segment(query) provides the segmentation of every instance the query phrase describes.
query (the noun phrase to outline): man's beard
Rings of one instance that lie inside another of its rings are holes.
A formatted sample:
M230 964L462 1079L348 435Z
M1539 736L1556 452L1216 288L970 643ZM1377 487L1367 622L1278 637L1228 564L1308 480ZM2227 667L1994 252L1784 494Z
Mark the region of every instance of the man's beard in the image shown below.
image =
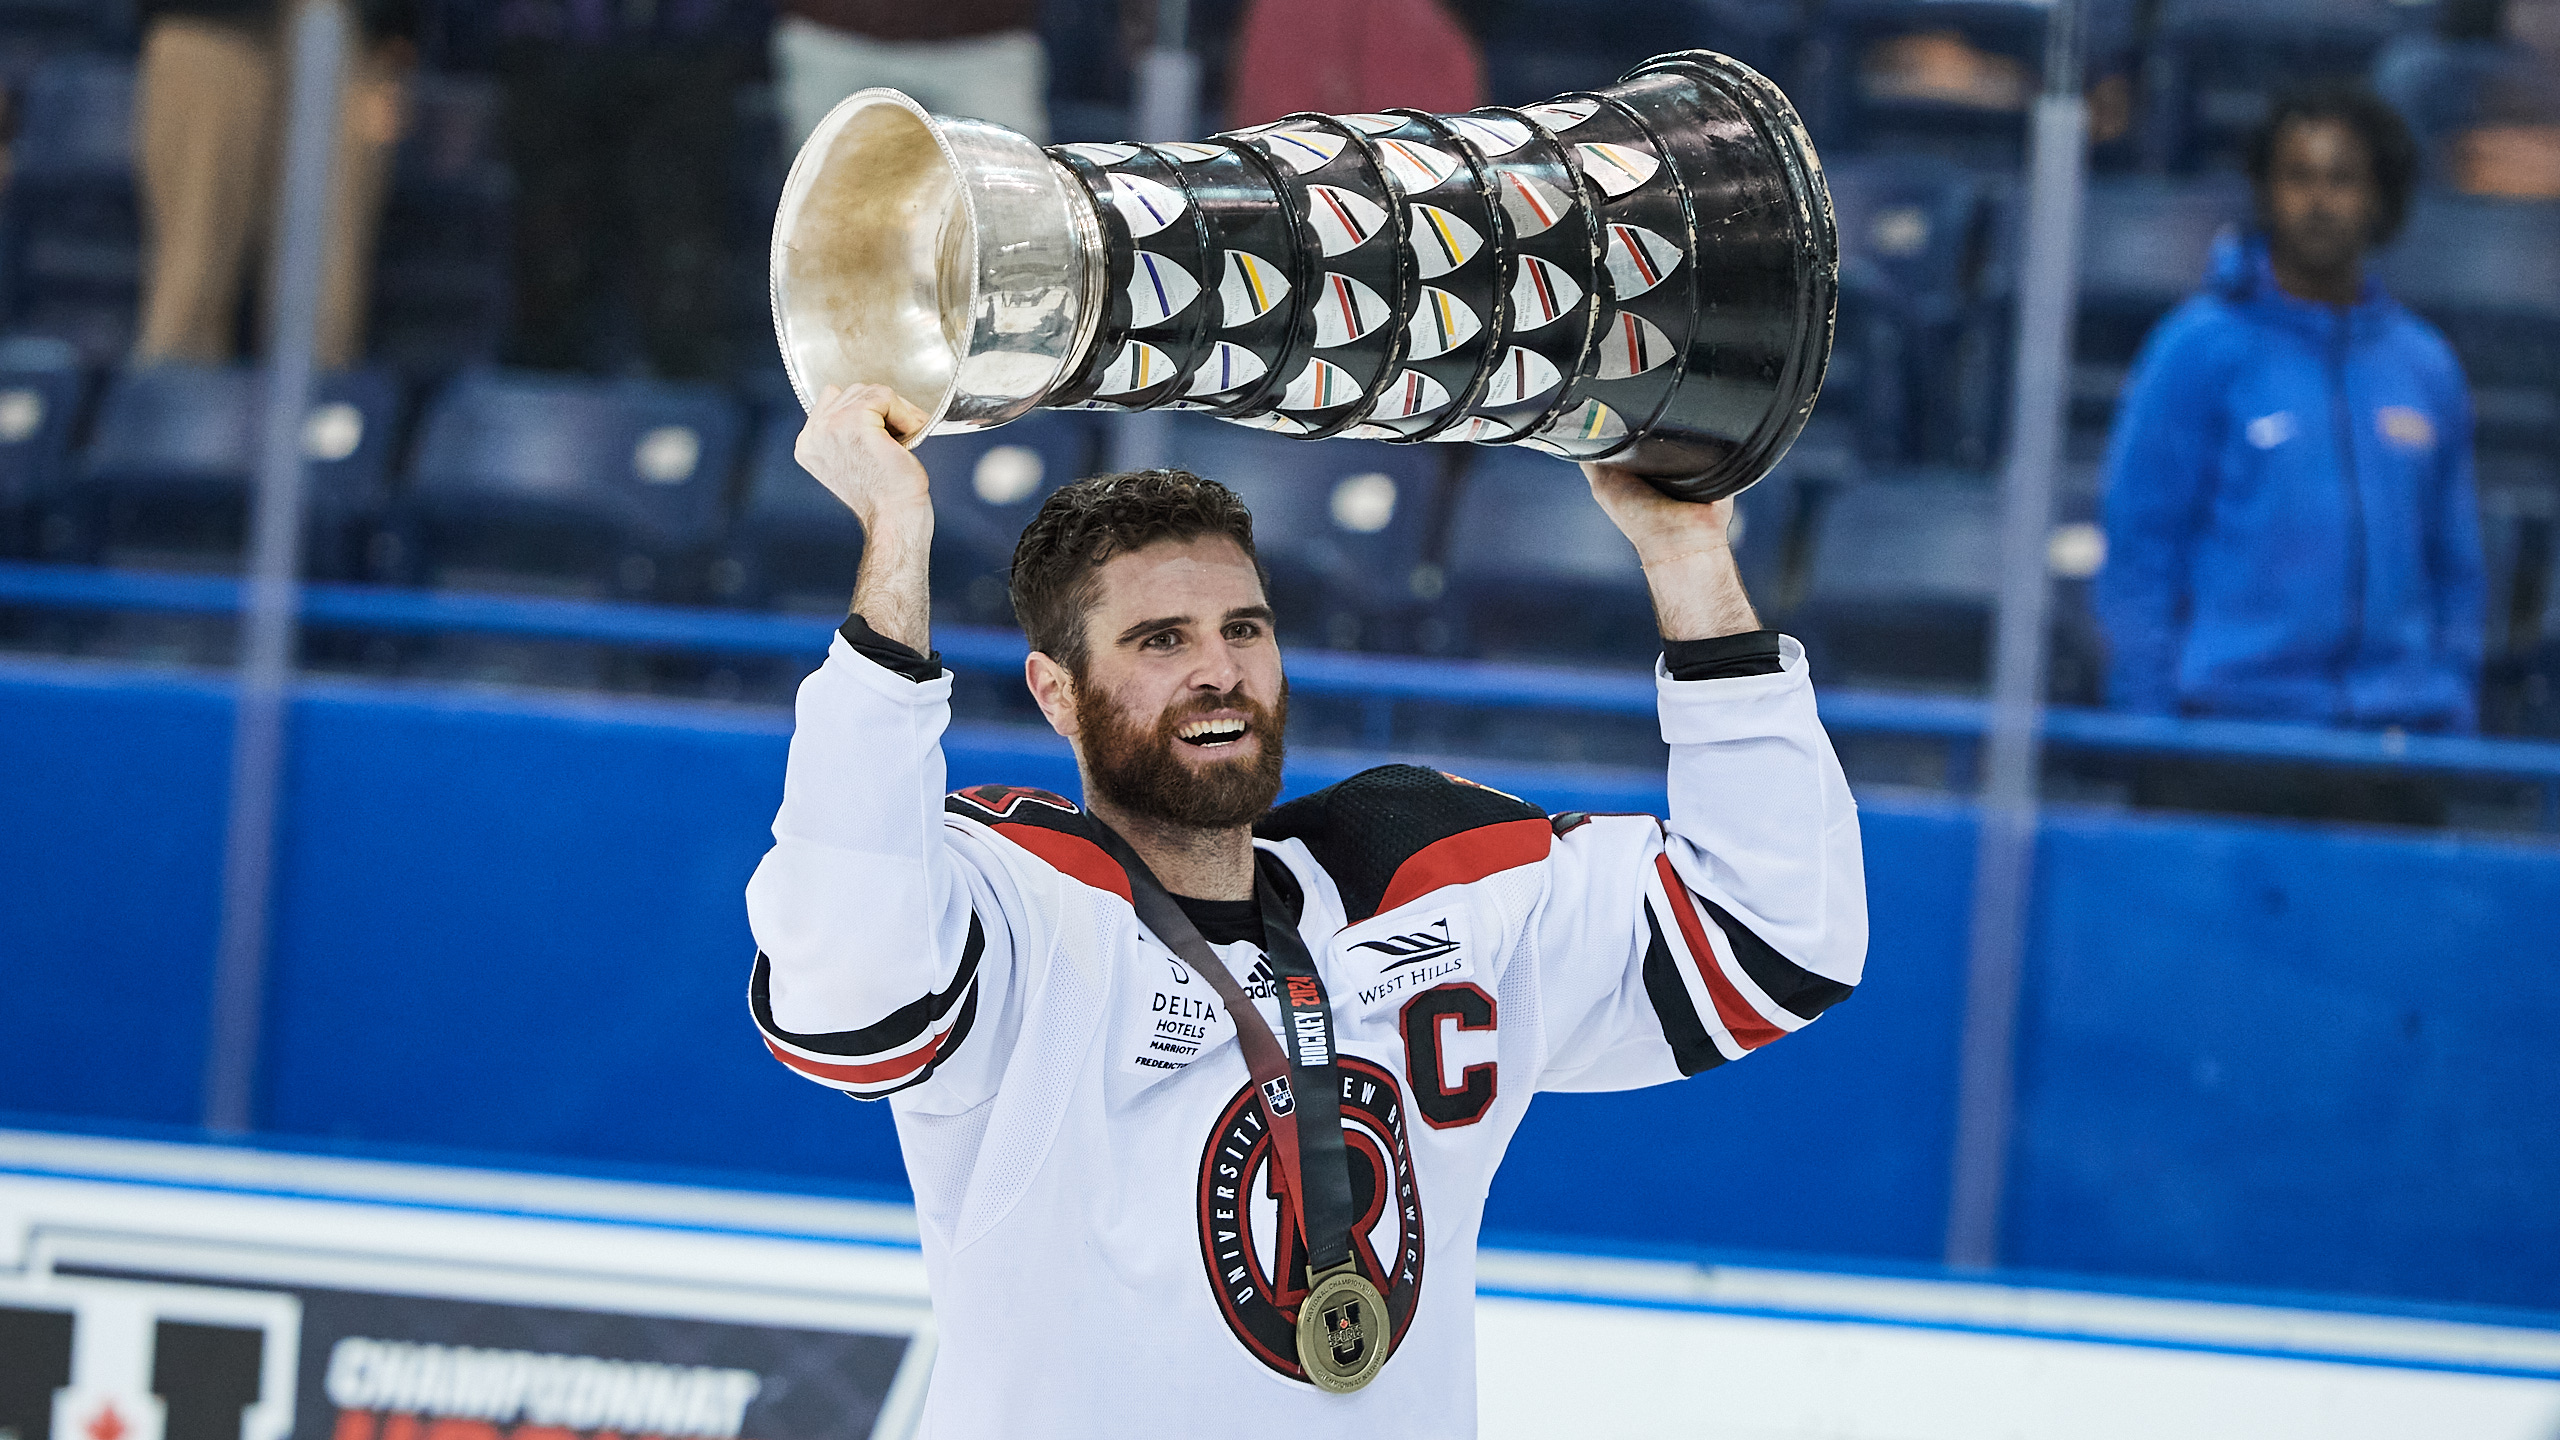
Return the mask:
M1251 823L1270 807L1281 787L1287 698L1285 689L1269 709L1238 694L1206 695L1167 712L1150 728L1126 718L1100 687L1078 686L1076 707L1089 783L1101 799L1136 816L1189 829L1230 829ZM1249 733L1258 743L1252 756L1213 761L1195 769L1177 755L1179 726L1199 716L1222 709L1243 711L1249 716Z

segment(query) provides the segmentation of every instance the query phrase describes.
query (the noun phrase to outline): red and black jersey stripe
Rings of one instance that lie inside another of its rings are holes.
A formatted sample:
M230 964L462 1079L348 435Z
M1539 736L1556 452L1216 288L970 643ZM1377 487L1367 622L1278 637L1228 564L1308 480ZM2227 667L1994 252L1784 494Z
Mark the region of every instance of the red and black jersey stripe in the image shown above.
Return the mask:
M1851 987L1798 966L1718 904L1686 887L1667 855L1656 855L1643 891L1649 941L1642 968L1646 989L1680 1069L1688 1075L1743 1056L1804 1026L1851 993Z
M878 1099L927 1080L966 1040L977 1011L979 970L986 942L980 917L972 913L961 960L950 982L941 991L918 998L871 1025L848 1031L806 1034L787 1031L775 1022L770 1004L771 962L759 951L751 977L750 1002L753 1018L774 1058L810 1079L864 1099Z

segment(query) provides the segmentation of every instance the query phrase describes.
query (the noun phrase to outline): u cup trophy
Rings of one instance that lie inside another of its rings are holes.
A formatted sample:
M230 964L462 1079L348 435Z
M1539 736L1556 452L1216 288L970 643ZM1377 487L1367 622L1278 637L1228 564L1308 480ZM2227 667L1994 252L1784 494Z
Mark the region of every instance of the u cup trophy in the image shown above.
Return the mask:
M798 153L777 215L770 286L780 350L804 406L829 385L885 384L930 416L929 434L988 429L1038 408L1189 410L1293 437L1525 445L1569 459L1617 463L1680 500L1711 501L1739 492L1773 468L1805 424L1828 362L1837 276L1836 230L1821 169L1793 107L1773 83L1727 56L1692 50L1645 61L1608 89L1446 116L1408 110L1336 116L1308 113L1196 142L1039 145L993 123L932 115L899 91L865 89L835 107Z

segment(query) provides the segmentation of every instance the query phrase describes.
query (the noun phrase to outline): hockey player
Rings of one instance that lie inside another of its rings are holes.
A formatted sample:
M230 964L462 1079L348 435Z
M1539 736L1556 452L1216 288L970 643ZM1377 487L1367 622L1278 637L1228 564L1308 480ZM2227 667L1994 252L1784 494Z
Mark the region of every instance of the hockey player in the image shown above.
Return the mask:
M1591 490L1644 562L1665 643L1658 681L1672 817L1563 815L1420 766L1383 766L1277 808L1287 691L1245 509L1223 488L1175 470L1087 479L1053 494L1023 535L1011 574L1032 695L1077 756L1085 801L993 784L944 795L949 682L929 646L927 564L933 521L925 471L897 439L924 419L882 387L825 395L798 443L799 460L857 513L866 535L851 619L801 692L775 843L750 884L754 1018L777 1058L823 1085L892 1103L917 1207L940 1338L924 1429L935 1438L1122 1434L1472 1436L1474 1259L1487 1183L1534 1093L1662 1084L1736 1058L1811 1021L1859 980L1867 936L1858 824L1795 643L1759 627L1725 544L1732 505L1675 503L1608 466L1589 469Z

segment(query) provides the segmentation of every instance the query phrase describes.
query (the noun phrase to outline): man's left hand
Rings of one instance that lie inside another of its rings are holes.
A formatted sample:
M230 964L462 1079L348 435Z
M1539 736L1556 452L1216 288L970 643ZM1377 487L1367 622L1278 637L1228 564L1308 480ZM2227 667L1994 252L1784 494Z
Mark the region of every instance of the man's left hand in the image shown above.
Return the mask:
M1634 472L1613 464L1583 464L1581 468L1599 505L1634 546L1641 562L1649 567L1700 551L1727 549L1735 502L1731 497L1710 503L1675 500L1661 493Z
M1661 494L1636 473L1614 465L1586 464L1582 467L1597 502L1634 546L1645 573L1662 636L1672 640L1699 639L1747 632L1759 627L1728 546L1736 502L1730 497L1710 503L1677 500Z

